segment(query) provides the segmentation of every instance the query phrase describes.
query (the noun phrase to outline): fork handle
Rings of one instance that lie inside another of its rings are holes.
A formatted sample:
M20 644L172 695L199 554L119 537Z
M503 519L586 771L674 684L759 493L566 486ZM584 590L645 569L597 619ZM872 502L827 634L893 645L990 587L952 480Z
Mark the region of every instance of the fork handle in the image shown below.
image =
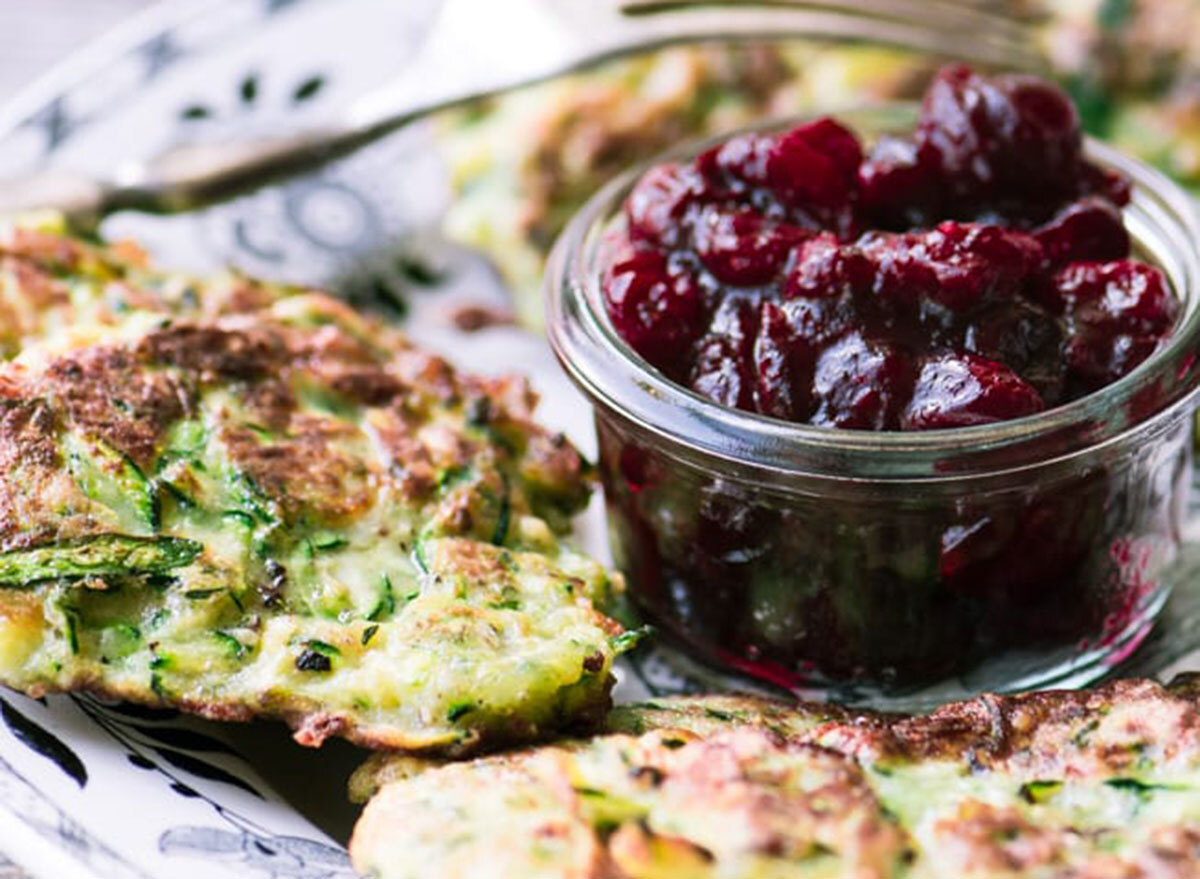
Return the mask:
M360 99L344 117L322 126L284 134L182 146L118 169L112 181L100 182L56 170L0 186L0 215L38 207L54 207L64 212L71 226L92 230L106 214L125 208L155 213L171 213L203 207L340 158L431 111L545 77L518 77L502 82L448 84L414 92L386 88ZM586 0L589 5L575 6L573 27L587 40L587 48L571 67L660 45L709 39L777 38L787 36L849 38L907 46L943 55L969 52L976 60L1028 69L1041 67L1041 57L1033 47L1022 43L1014 22L963 8L961 0L873 0L869 18L850 0L610 0ZM590 16L595 18L594 34L587 32ZM623 15L613 19L614 3ZM960 33L960 43L947 42Z

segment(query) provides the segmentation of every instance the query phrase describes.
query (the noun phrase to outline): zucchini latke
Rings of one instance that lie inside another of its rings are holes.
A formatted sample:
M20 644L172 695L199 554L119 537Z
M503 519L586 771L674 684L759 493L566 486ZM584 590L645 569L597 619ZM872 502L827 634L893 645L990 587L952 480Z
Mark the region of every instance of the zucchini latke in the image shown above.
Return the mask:
M452 753L535 738L601 718L609 706L612 659L631 639L599 609L621 586L618 576L566 547L560 538L590 494L591 469L565 437L542 430L530 419L535 397L522 379L465 376L388 326L323 293L227 275L202 281L152 270L134 245L95 246L59 234L52 226L12 228L0 241L0 653L0 682L31 695L76 689L226 720L281 717L308 746L337 734L365 746Z
M1042 692L1012 697L984 696L914 717L869 714L816 705L787 706L750 697L704 696L665 699L618 708L609 722L610 734L458 763L381 763L377 756L355 778L359 796L379 787L355 829L350 851L358 870L377 879L437 876L443 879L842 879L958 879L1194 877L1200 870L1200 688L1197 677L1184 677L1166 688L1150 681L1120 681L1083 692Z

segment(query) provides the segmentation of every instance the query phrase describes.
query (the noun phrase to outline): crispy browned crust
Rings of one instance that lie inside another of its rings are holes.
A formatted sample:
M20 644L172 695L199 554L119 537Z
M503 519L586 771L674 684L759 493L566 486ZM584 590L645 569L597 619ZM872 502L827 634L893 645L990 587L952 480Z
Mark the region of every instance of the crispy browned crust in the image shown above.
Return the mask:
M259 380L282 368L289 358L281 337L269 327L231 329L208 325L178 324L149 334L139 343L138 352L146 362L181 368L202 382L211 383L222 380Z
M191 411L193 396L185 385L169 374L149 372L141 367L133 353L123 348L103 346L88 349L54 361L43 375L40 389L50 401L62 411L66 419L88 434L99 438L141 466L146 465L157 451L166 427Z
M288 421L282 438L264 442L252 428L231 425L222 431L222 438L232 460L252 480L259 491L278 504L287 519L292 520L306 511L326 520L344 519L367 510L374 502L373 473L360 458L338 449L338 440L355 440L359 434L356 428L332 420L293 414Z
M1200 713L1197 702L1200 678L1184 674L1165 687L1149 679L1119 680L1083 691L1050 690L1010 696L988 694L966 701L949 704L928 714L896 719L864 713L817 727L810 735L828 746L865 757L904 760L961 759L974 770L1017 768L1034 776L1057 777L1069 773L1119 772L1153 746L1152 758L1167 765L1182 753L1200 754Z

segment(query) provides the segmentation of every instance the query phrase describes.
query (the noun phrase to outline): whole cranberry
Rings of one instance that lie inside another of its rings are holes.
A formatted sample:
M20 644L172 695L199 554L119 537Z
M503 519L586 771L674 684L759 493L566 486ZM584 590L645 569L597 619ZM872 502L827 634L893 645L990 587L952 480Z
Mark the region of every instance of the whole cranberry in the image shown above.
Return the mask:
M833 299L852 294L871 285L874 271L872 264L857 247L842 245L833 233L824 232L804 242L798 250L796 259L783 284L782 294L785 299L805 298L816 299Z
M1051 300L1058 313L1066 315L1070 324L1103 327L1131 332L1164 335L1171 329L1178 314L1180 305L1161 270L1148 264L1127 260L1107 262L1075 262L1064 267L1054 274Z
M1006 364L1036 389L1047 405L1056 405L1062 401L1065 377L1065 364L1063 358L1064 331L1061 322L1039 305L1022 298L1014 298L985 309L973 316L960 339L948 340L955 346L988 359Z
M734 341L726 336L712 334L704 337L696 344L696 352L690 375L689 385L693 391L716 402L728 406L753 411L755 382L750 361L742 355Z
M700 154L695 161L696 167L709 185L719 189L725 189L734 194L744 193L748 188L768 185L768 164L776 142L773 135L752 132L734 136Z
M1011 297L1020 291L1043 261L1042 249L1035 239L1023 233L997 226L947 221L929 231L899 234L881 233L865 236L859 241L860 250L873 267L875 292L886 300L910 308L920 299L928 299L953 312L961 314L986 303Z
M759 306L748 298L728 297L719 304L712 317L707 333L696 343L688 382L693 391L725 405L754 412L754 349L759 330Z
M1021 232L992 225L945 222L920 236L925 258L936 279L936 286L931 296L942 305L956 312L964 312L984 302L1009 298L1016 294L1040 266L1043 260L1042 248L1034 238Z
M813 218L820 227L834 230L843 237L851 235L855 225L854 205L857 201L858 169L864 153L856 136L844 126L828 117L797 127L779 136L768 161L768 180L771 191L785 206Z
M633 250L610 266L604 278L603 291L608 313L618 333L640 354L656 366L671 372L703 329L705 312L701 288L692 275L669 267L667 258L659 251Z
M789 255L808 235L805 231L789 224L767 219L749 208L730 210L708 205L698 213L694 234L694 247L701 262L719 281L736 286L755 286L772 282L776 279Z
M1125 259L1130 253L1130 237L1125 227L1120 211L1107 199L1089 195L1062 208L1052 219L1035 230L1033 234L1044 249L1047 260L1053 267L1076 261L1107 261Z
M813 381L814 413L810 420L811 424L850 429L881 430L897 429L899 414L912 391L913 366L909 357L897 347L880 340L868 340L857 332L852 332L828 347L818 356Z
M680 246L683 234L686 212L704 194L704 180L691 165L665 164L651 168L636 183L625 202L625 208L630 240L668 247Z
M1126 260L1111 262L1082 262L1070 264L1057 272L1045 295L1050 306L1063 316L1068 327L1067 360L1072 376L1084 390L1094 390L1120 378L1148 357L1169 333L1181 307L1161 271L1151 266Z
M935 168L950 194L955 198L975 200L982 194L989 194L994 190L996 173L991 160L994 144L994 128L991 106L1000 102L991 84L964 65L943 68L929 84L923 98L916 133L918 160L929 167Z
M756 189L768 194L770 203L759 202L767 214L776 213L808 226L815 225L848 233L854 222L858 167L862 158L862 149L856 136L837 121L826 118L803 124L780 134L747 134L734 137L697 157L697 166L710 185L727 188L740 194Z
M916 380L912 397L901 418L901 428L909 430L926 430L970 426L1012 419L1043 411L1045 404L1035 389L1005 365L973 354L946 354L926 360L922 365Z
M925 93L916 133L919 160L937 169L952 200L962 205L1018 196L1041 202L1053 195L1078 191L1082 162L1082 140L1078 115L1066 94L1052 84L1031 76L1013 75L986 78L963 66L949 66L938 73Z
M901 231L912 227L926 225L944 214L939 178L930 165L919 160L916 144L910 140L887 136L879 140L858 171L859 210L864 220L871 227Z
M1096 195L1105 199L1120 208L1129 204L1132 193L1132 186L1128 178L1114 169L1104 168L1085 161L1081 169L1079 188L1079 195Z
M754 362L756 378L754 397L756 410L760 413L787 420L804 420L810 407L809 391L814 367L814 348L807 340L795 332L789 317L780 306L772 302L765 302L761 307L759 329L754 348Z
M1079 178L1082 161L1082 136L1079 116L1069 96L1058 86L1038 77L1022 74L1007 74L992 79L1001 99L992 109L997 141L994 159L1001 171L1001 181L1006 185L1013 185L1040 198L1047 192L1063 193L1074 191L1074 182Z

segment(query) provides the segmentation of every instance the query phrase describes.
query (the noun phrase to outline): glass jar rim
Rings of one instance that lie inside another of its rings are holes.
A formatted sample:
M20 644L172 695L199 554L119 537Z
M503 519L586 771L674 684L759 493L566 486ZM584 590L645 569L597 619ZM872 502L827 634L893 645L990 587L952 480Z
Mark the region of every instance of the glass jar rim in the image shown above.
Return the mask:
M850 430L790 422L718 404L669 379L645 361L617 333L603 308L598 260L604 235L633 184L651 165L691 158L712 145L742 132L778 130L830 114L858 129L873 126L872 137L915 115L914 103L892 102L826 113L774 119L705 139L689 141L632 168L605 185L577 212L557 240L548 260L545 281L548 332L553 350L573 382L597 404L694 454L780 475L884 479L941 479L1039 466L1102 447L1176 416L1193 402L1200 386L1200 221L1190 196L1161 172L1098 141L1085 139L1085 155L1103 167L1121 172L1132 182L1132 201L1123 213L1136 247L1165 274L1185 309L1169 339L1144 362L1117 381L1069 403L1030 416L986 425L914 432Z

